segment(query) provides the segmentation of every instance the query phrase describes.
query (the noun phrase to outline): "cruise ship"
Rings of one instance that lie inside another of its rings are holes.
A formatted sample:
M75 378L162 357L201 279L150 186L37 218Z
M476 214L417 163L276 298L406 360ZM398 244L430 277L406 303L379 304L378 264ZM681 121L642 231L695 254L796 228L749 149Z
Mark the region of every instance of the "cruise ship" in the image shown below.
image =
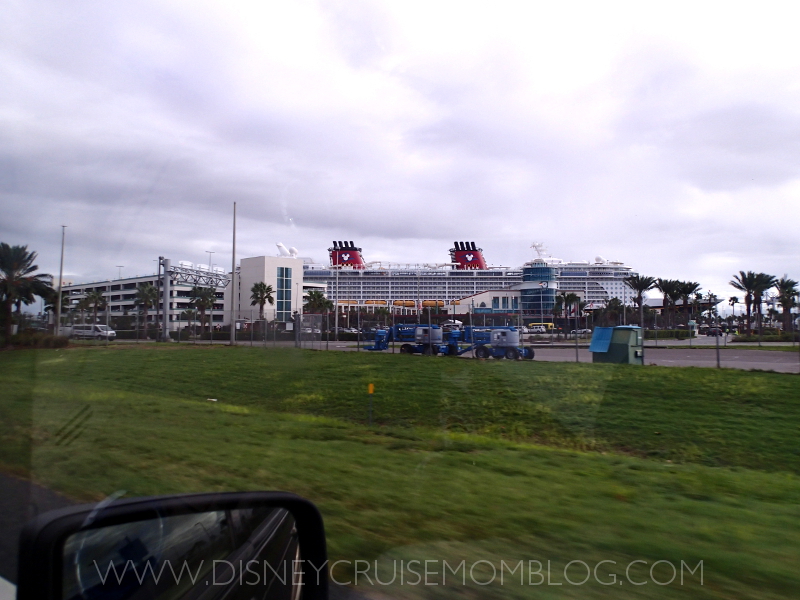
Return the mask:
M340 307L389 307L401 314L412 314L423 308L436 307L441 309L469 302L468 298L490 290L518 290L522 313L530 315L549 315L559 292L576 292L586 303L588 308L599 308L615 297L627 303L633 298L630 290L623 279L635 272L622 262L608 261L599 256L593 261L570 262L543 255L542 244L534 244L538 257L522 266L515 268L487 266L482 249L473 242L456 241L449 250L450 262L435 264L413 264L370 262L365 261L362 249L352 241L334 241L329 250L329 265L305 262L303 276L304 283L315 284L326 289L326 296ZM514 309L519 310L519 304L514 302Z

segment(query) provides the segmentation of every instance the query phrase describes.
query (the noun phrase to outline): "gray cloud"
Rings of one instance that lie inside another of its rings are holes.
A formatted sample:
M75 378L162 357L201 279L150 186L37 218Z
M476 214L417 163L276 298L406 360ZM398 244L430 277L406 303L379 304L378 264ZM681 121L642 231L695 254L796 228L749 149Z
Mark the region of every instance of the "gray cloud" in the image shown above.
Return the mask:
M248 15L233 15L228 23L178 5L138 2L118 6L102 2L72 6L31 0L10 3L0 34L0 165L1 239L37 248L47 270L57 267L59 225L68 223L68 271L78 279L107 278L123 263L128 274L148 271L159 254L201 262L206 250L214 250L219 264L229 265L230 209L239 202L241 254L271 253L279 240L323 261L331 239L353 239L363 246L368 259L443 262L452 239L475 239L493 264L517 265L531 257L530 242L540 239L563 258L588 259L598 254L627 261L649 274L693 279L718 288L739 268L791 273L798 253L793 231L754 216L753 207L796 221L800 208L788 205L798 178L800 123L788 83L798 70L754 80L749 73L728 72L716 79L707 77L708 68L662 44L627 50L601 75L551 91L540 82L537 69L559 60L559 52L528 57L523 38L497 36L483 53L475 53L470 35L447 30L446 50L435 56L413 54L414 37L394 20L387 5L341 3L303 4L318 29L310 39L304 21L286 18L287 41L275 42L244 36ZM449 51L448 44L459 44L465 55Z

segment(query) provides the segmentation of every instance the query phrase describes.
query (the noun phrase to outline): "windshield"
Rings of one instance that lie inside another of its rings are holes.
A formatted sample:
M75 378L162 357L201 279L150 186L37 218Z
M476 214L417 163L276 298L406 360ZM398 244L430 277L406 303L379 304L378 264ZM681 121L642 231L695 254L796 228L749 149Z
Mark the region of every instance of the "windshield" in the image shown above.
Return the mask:
M359 2L189 2L63 3L47 0L8 0L0 24L0 279L0 513L0 578L15 583L18 532L28 519L51 508L121 498L198 492L284 489L314 501L325 520L333 591L343 598L792 598L800 587L800 345L798 341L798 239L800 38L793 13L776 4L740 10L728 3ZM83 594L76 575L68 593Z

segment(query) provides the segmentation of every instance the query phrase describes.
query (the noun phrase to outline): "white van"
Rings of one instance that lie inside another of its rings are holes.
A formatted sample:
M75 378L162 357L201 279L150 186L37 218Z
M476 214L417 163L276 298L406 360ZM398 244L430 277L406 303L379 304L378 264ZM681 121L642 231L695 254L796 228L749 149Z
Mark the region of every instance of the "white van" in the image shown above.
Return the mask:
M105 325L94 324L94 325L85 324L83 325L73 325L70 337L76 339L104 339L113 340L116 336L116 332Z
M530 325L526 328L526 332L532 334L547 334L547 328L543 325Z

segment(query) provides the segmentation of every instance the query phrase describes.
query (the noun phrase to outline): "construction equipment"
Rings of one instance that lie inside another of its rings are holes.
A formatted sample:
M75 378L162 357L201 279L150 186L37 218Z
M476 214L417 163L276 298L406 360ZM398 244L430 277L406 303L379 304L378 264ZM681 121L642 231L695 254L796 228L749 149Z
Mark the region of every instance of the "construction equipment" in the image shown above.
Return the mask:
M413 354L459 356L472 351L477 358L504 358L513 360L522 359L533 360L535 350L521 345L519 330L512 326L467 327L463 329L444 330L439 325L429 325L404 324L374 331L373 345L365 346L364 350L375 351L383 351L388 349L391 342L401 342L400 354Z
M443 343L443 329L437 325L400 324L386 329L379 329L369 334L374 344L363 347L369 351L383 351L388 349L391 342L400 342L400 354L412 354L435 355L447 352L447 345Z
M455 350L451 350L450 355L459 355L474 350L475 358L504 358L512 360L523 359L533 360L535 354L533 348L522 346L520 342L520 333L517 327L510 326L495 326L491 327L466 327L463 332L463 341L471 345L464 347L458 345L459 340L455 340Z

